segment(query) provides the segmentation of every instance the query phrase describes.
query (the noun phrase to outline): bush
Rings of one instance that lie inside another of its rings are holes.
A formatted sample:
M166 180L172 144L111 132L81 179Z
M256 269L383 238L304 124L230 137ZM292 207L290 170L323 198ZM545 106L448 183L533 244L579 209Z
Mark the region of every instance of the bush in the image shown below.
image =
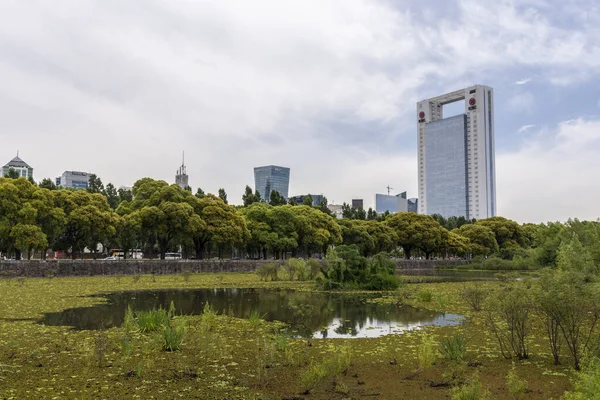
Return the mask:
M378 254L368 259L360 255L357 245L348 246L344 245L329 249L325 263L326 268L322 268L323 275L317 278L317 285L323 289L328 290L345 288L352 289L379 290L393 290L398 288L401 282L399 278L395 276L395 263L391 260L387 254L383 253Z
M270 279L272 281L278 281L278 275L279 267L277 264L270 263L266 264L262 264L254 271L258 276L266 282Z
M440 343L440 352L442 356L450 361L457 362L461 362L465 359L467 344L467 340L463 336L459 334L455 334L454 336L447 338L443 338Z
M487 321L491 329L499 344L502 355L508 359L513 354L519 359L527 359L529 356L527 345L527 337L530 332L532 306L532 302L528 291L519 285L515 285L497 293L487 314Z
M307 267L309 275L311 280L314 280L318 276L321 271L321 261L317 259L313 258L309 258L307 262Z
M293 281L294 277L298 276L298 280L304 280L306 275L306 262L301 258L291 258L284 264L284 268L288 274L289 279Z
M465 302L470 306L472 310L476 311L480 311L482 308L482 304L487 296L487 292L482 289L479 285L475 284L476 285L469 285L464 287L462 291L462 297Z

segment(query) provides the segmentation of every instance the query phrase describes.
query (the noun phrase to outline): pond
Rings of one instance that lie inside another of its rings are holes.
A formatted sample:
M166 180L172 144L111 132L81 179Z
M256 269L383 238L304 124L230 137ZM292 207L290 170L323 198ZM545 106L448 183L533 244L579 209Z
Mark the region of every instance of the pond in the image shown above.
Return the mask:
M82 330L103 329L122 325L128 305L138 311L162 307L167 309L172 301L176 308L176 313L184 315L197 315L201 314L207 301L219 314L225 314L240 318L247 318L252 313L258 313L264 320L285 322L289 325L294 335L304 337L327 338L375 337L411 330L419 329L425 326L454 326L464 323L464 317L456 314L447 314L405 306L399 307L394 304L382 304L368 300L377 299L375 295L306 292L290 290L224 288L220 289L131 291L111 293L104 296L108 302L89 307L68 309L60 312L46 314L39 322L48 325L67 325Z

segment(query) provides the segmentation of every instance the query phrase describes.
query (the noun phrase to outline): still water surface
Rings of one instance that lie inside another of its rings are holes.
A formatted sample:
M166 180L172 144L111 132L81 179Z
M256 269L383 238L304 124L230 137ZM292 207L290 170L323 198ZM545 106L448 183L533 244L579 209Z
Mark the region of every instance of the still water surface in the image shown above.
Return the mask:
M287 323L296 335L304 337L327 338L375 337L417 329L427 326L451 326L463 324L464 316L453 314L447 314L405 306L399 307L393 304L381 304L368 300L374 300L377 296L370 295L315 293L289 290L224 288L219 289L170 290L133 291L112 293L105 296L109 302L90 307L69 309L59 312L46 314L40 322L47 325L65 325L84 330L103 329L122 325L128 305L134 310L149 310L160 307L168 308L172 300L175 305L177 314L190 315L201 314L207 301L220 314L225 314L240 318L247 318L252 312L258 312L263 319L270 321L276 320Z

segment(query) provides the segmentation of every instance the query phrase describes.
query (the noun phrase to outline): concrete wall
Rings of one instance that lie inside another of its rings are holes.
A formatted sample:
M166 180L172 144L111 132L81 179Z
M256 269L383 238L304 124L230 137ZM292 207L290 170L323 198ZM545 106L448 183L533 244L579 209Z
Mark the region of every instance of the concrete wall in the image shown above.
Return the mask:
M126 261L82 260L55 260L53 261L0 261L0 278L14 277L87 276L127 275L142 274L177 274L184 271L213 273L222 272L253 272L259 265L267 263L284 263L280 260L195 260L191 261L131 260ZM464 264L468 261L462 260L396 260L398 269L434 268L436 266L451 266Z

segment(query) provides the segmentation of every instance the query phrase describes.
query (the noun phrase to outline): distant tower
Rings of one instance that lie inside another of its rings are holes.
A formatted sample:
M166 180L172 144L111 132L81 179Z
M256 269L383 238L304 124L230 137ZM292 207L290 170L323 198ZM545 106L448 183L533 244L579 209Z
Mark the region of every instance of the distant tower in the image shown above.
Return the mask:
M183 151L182 159L182 163L180 167L177 172L175 179L175 183L183 189L184 189L189 186L188 183L188 178L189 178L186 172L186 167L184 161L184 153Z

